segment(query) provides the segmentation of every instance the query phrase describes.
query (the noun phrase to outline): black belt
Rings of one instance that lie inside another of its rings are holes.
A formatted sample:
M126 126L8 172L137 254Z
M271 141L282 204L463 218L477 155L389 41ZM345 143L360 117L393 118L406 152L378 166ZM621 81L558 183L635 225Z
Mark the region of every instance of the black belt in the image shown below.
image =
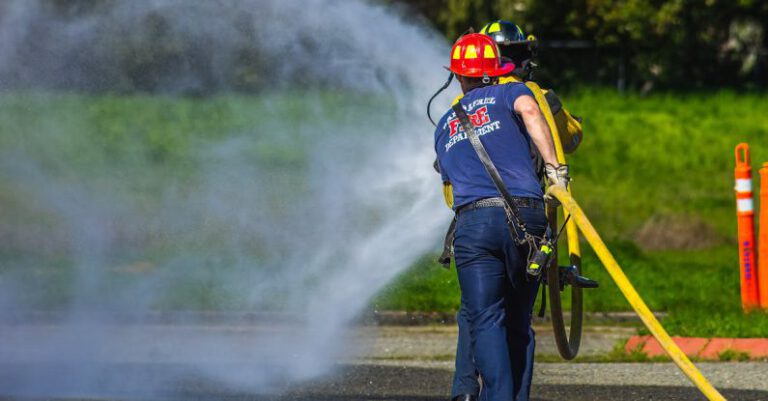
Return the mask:
M490 207L505 207L504 199L500 197L493 197L491 198L485 198L462 206L455 212L458 213L474 209ZM524 197L510 197L515 206L520 207L539 209L544 209L544 202L540 199Z

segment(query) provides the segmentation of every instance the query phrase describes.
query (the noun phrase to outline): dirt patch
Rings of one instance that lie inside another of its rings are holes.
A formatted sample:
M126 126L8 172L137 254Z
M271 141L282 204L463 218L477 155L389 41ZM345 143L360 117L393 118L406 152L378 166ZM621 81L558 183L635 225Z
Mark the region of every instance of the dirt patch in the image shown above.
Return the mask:
M716 232L711 226L698 216L684 215L655 215L646 221L635 235L635 241L643 250L692 250L708 248L725 242L726 238Z

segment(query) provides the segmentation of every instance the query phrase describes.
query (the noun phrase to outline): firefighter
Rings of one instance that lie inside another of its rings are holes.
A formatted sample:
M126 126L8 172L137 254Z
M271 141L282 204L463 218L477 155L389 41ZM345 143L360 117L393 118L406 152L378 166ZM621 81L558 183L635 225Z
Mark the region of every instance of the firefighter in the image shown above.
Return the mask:
M527 36L519 26L510 21L498 20L486 24L480 32L491 37L499 46L502 60L512 62L516 67L507 74L499 78L499 83L524 82L531 80L535 65L533 61L538 44L537 39L532 35ZM462 307L457 316L459 330L455 363L455 370L450 397L454 401L472 401L477 399L480 391L478 376L470 346L466 312ZM567 153L574 151L582 137L581 121L566 110L553 91L544 91L544 93L551 110L561 138L561 142L566 146ZM443 182L443 188L446 204L451 208L453 203L453 188L450 182ZM528 339L526 354L533 355L535 346L533 329L528 333L515 334ZM542 175L543 163L540 157L534 152L534 160L538 175ZM521 392L528 394L529 388L524 388ZM459 95L454 101L458 101L464 95ZM520 376L531 375L524 371ZM442 259L449 258L447 254ZM572 144L569 149L568 144Z
M531 251L529 244L520 244L512 237L519 234L519 224L510 228L506 209L497 189L461 127L455 112L450 110L438 121L435 132L435 146L438 167L444 183L450 183L452 204L457 216L453 246L462 300L473 363L483 381L483 398L490 401L527 400L533 366L531 316L539 280L526 274L527 258ZM543 200L553 201L542 190L530 152L532 144L546 164L546 174L550 185L566 186L569 179L567 167L557 162L551 133L531 90L519 81L498 86L499 78L512 72L516 68L512 62L502 63L497 45L491 37L481 34L470 34L460 37L452 48L450 68L460 82L463 96L459 101L502 177L505 188L514 196L513 201L529 234L542 237L547 227Z

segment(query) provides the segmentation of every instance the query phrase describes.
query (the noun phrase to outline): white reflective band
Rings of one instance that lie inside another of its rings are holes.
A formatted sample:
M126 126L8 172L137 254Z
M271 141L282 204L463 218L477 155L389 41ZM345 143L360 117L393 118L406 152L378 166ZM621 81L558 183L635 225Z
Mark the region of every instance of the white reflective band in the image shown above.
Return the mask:
M736 182L735 190L738 192L752 192L752 180L750 179L737 179Z
M753 200L751 199L737 199L737 211L740 212L749 212L753 211Z

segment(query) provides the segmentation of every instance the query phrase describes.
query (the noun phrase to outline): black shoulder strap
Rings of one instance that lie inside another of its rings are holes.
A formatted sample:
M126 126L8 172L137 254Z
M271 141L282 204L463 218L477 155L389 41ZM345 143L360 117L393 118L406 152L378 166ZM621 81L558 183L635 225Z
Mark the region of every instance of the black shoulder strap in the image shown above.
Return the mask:
M525 224L520 217L520 213L513 199L491 159L475 131L473 126L469 119L460 102L456 102L452 107L458 118L471 144L491 179L504 200L508 211L509 216L515 224L522 231L524 235L527 235Z

